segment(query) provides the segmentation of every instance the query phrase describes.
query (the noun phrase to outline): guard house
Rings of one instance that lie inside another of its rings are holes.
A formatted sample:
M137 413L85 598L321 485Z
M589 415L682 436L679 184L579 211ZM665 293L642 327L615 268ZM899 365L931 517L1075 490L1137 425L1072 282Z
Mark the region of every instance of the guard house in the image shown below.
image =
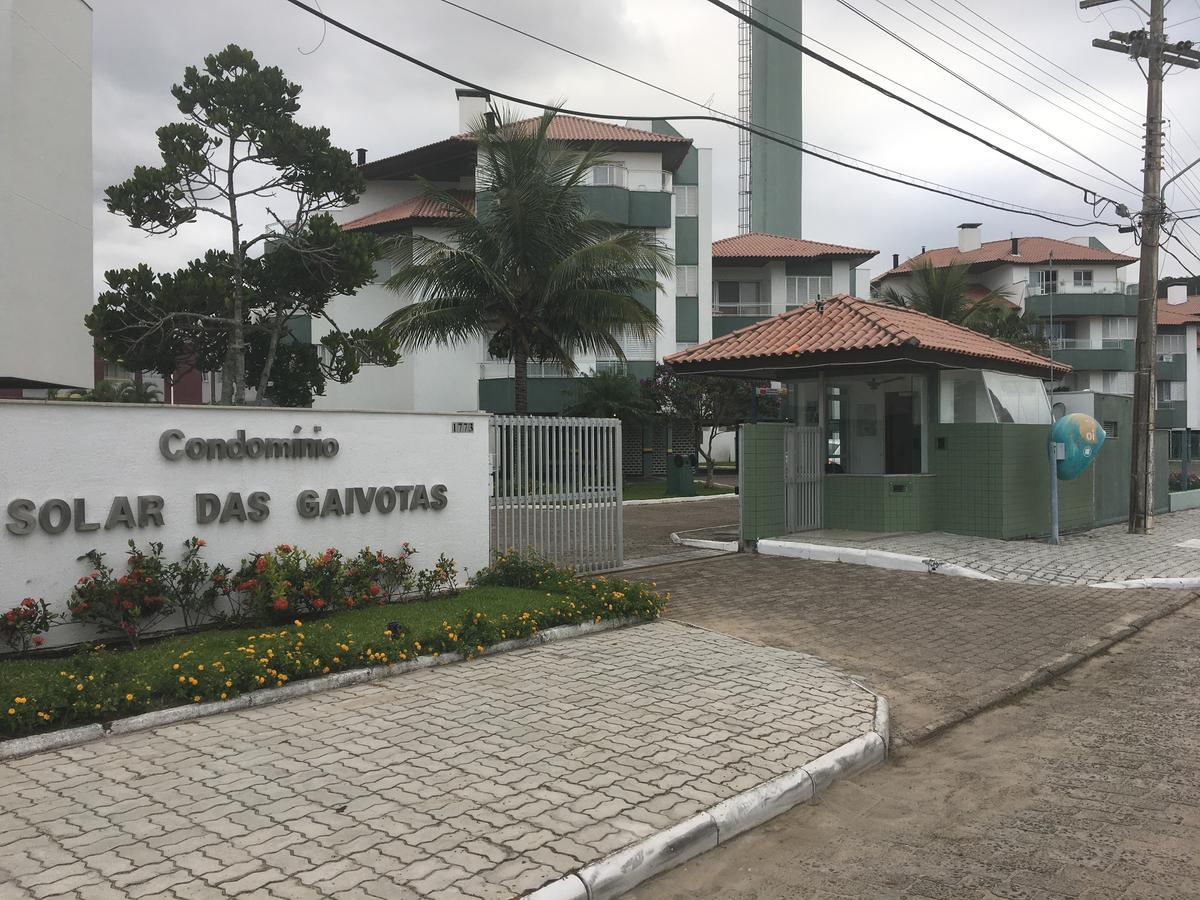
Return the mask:
M774 380L787 385L786 422L743 425L740 434L742 538L747 541L821 528L876 532L944 531L1009 539L1046 533L1048 519L1049 462L1046 449L1052 409L1042 379L1060 379L1071 367L948 322L907 309L841 294L764 320L673 355L667 360L680 373ZM1127 471L1108 468L1105 453L1078 480L1060 483L1060 513L1063 529L1084 529L1096 524L1095 479L1129 477Z

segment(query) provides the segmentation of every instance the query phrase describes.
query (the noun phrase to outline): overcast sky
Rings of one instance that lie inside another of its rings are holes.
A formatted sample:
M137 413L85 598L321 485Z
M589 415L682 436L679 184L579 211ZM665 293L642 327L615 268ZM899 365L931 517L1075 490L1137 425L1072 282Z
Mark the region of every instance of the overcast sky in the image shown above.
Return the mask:
M233 41L303 85L301 120L330 127L335 143L346 148L367 147L372 159L438 140L458 130L454 85L335 30L281 0L97 0L94 18L95 261L97 273L143 261L157 268L173 268L223 240L219 227L193 223L174 238L146 237L103 209L104 188L128 176L135 165L157 163L154 128L179 117L168 90L188 65ZM1140 185L1140 126L1145 84L1131 59L1090 47L1091 39L1140 26L1137 12L1128 1L1081 13L1073 0L848 0L1127 182ZM737 112L737 20L701 0L457 0L475 9L723 111ZM689 105L432 0L321 0L326 13L470 80L535 100L636 117L695 112ZM808 59L803 86L804 140L924 179L1026 206L1079 216L1091 213L1078 192L1033 173ZM878 249L872 273L889 268L891 255L955 243L955 224L981 220L985 240L1017 235L1096 235L1114 250L1134 250L1131 237L1101 226L1073 229L892 184L809 158L804 162L804 238ZM804 33L1007 136L1009 147L1097 191L1137 206L1137 192L932 65L832 0L806 0ZM714 239L737 232L737 132L715 123L681 123L680 130L714 152ZM1171 146L1181 161L1200 157L1200 70L1172 72L1166 87ZM1200 39L1200 0L1171 0L1167 27L1173 39ZM1087 87L972 16L972 9L1083 80ZM1167 200L1176 209L1200 207L1200 176L1188 195L1173 192ZM1180 226L1180 234L1200 253L1200 235ZM1165 256L1163 274L1183 274L1179 265ZM1170 245L1194 272L1200 265L1177 246ZM1036 85L1030 78L1048 81L1064 98ZM951 11L981 28L976 31L951 16ZM1058 158L1049 161L1018 143Z

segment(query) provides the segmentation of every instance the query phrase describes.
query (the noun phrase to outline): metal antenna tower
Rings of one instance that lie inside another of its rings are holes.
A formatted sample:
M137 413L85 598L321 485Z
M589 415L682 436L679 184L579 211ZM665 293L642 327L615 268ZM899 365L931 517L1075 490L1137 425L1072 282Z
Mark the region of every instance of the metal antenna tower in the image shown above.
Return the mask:
M742 19L739 23L739 69L738 80L739 118L742 123L750 124L752 117L752 26ZM739 233L749 233L751 229L751 135L749 131L739 130ZM752 0L738 0L741 13L748 16L752 14Z

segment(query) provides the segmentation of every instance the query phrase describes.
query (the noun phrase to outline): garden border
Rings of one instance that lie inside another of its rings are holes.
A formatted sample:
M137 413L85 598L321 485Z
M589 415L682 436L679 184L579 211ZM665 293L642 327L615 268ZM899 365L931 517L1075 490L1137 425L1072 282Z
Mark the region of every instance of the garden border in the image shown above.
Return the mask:
M643 882L712 849L798 805L814 800L841 778L855 776L885 761L889 754L890 708L886 698L875 693L876 704L873 729L822 755L803 766L726 799L677 824L634 843L525 895L526 900L607 900L621 896Z
M304 679L279 687L261 688L228 700L170 707L124 718L0 741L0 762L46 751L62 749L102 739L151 729L166 725L272 704L323 691L401 676L415 670L471 661L458 654L443 654L439 656L421 656L415 659L386 665L353 669ZM627 617L553 627L532 636L501 641L486 648L478 657L508 652L615 629L650 623L657 620Z

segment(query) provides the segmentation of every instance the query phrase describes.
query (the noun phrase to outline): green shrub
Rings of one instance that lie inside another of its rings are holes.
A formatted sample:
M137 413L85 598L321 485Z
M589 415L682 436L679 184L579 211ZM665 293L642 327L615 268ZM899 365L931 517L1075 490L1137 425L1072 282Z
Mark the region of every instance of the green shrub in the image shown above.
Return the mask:
M44 633L54 624L58 617L50 613L44 600L27 597L22 600L20 604L4 613L0 618L0 637L14 652L23 653L44 643Z

